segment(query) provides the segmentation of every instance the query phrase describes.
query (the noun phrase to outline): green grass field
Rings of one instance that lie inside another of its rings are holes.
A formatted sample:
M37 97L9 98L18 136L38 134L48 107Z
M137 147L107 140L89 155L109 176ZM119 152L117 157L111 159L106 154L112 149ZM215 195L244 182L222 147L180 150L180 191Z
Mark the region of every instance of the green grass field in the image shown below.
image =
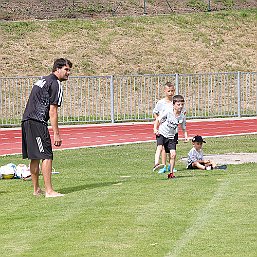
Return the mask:
M192 145L180 142L178 146L176 167L178 171L174 180L167 180L165 175L160 175L151 171L154 159L155 143L150 143L59 151L55 151L54 168L61 173L53 175L53 182L55 189L67 195L61 198L47 199L43 197L32 197L32 181L12 180L0 180L0 202L1 206L0 223L0 256L89 256L128 257L207 256L256 256L257 250L257 172L257 164L229 165L227 170L188 172L179 158L186 156ZM248 136L215 138L208 138L204 150L205 154L237 152L257 152L257 135ZM25 163L20 155L0 157L0 165L12 162L16 164Z

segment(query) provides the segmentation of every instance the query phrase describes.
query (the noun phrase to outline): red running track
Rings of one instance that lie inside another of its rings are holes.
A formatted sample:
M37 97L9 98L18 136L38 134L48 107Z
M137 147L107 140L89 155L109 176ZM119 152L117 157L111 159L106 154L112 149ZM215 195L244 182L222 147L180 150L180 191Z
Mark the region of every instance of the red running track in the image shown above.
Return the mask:
M153 133L153 123L128 123L126 124L112 124L94 125L76 126L68 127L66 126L60 127L61 135L63 142L62 147L54 147L54 150L59 149L69 149L87 147L92 147L108 145L117 145L131 143L155 141L155 137ZM187 120L187 126L188 136L191 137L198 134L204 137L214 137L234 135L253 134L257 133L257 118L243 118L241 119L192 120ZM21 131L19 127L15 129L0 129L0 155L19 154L21 153ZM180 136L184 135L180 131ZM50 133L52 137L52 134L51 128Z

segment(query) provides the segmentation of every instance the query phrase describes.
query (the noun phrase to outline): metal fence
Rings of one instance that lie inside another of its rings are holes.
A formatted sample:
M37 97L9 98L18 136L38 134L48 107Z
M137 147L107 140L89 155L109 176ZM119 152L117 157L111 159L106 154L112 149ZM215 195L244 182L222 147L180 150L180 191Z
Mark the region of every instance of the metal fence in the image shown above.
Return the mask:
M1 0L5 3L1 5L1 14L2 20L18 20L41 19L77 18L88 18L122 16L149 15L161 15L179 13L199 12L229 10L236 10L246 8L255 7L253 1L254 0L243 0L239 1L227 0L214 0L216 1L206 0L177 1L167 0L163 1L155 0L148 0L138 1L134 0L126 1L77 0L65 1L65 5L61 5L58 1L47 0L41 1L37 1L37 4L31 4L31 1L18 0L14 1L5 1Z
M184 74L133 75L121 76L71 76L68 81L63 83L64 95L64 101L59 113L59 122L62 124L78 124L135 121L149 121L153 119L152 111L157 101L164 97L163 92L163 85L168 81L173 82L176 87L176 93L184 96L186 101L187 117L192 118L230 117L253 116L257 116L257 72L228 72L226 73ZM24 109L30 92L34 82L39 78L37 77L15 77L13 78L0 78L0 127L19 126Z

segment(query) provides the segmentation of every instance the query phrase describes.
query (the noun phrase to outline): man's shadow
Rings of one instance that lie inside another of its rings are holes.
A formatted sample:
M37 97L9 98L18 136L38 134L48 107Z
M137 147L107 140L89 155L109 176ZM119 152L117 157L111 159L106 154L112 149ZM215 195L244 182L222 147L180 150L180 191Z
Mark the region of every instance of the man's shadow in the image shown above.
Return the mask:
M96 188L105 187L117 184L118 183L120 182L118 181L114 181L116 182L107 182L97 183L81 185L70 187L60 189L59 191L64 194L68 194L70 193L84 190L88 190ZM123 180L122 183L124 182Z

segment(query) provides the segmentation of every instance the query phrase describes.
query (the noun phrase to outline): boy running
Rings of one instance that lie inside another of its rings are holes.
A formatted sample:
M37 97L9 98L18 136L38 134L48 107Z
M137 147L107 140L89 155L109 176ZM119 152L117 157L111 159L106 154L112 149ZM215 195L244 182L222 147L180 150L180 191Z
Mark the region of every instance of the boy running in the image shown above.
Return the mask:
M173 171L175 163L176 153L176 146L178 142L178 124L180 124L182 129L184 133L184 137L187 138L186 125L186 118L182 111L184 107L184 100L183 96L179 95L175 95L173 98L173 105L166 108L157 118L154 123L154 132L156 135L157 143L157 147L155 155L155 167L159 165L158 163L161 152L164 146L166 153L169 153L170 165L170 169L171 173L168 174L168 178L174 178L174 171Z

